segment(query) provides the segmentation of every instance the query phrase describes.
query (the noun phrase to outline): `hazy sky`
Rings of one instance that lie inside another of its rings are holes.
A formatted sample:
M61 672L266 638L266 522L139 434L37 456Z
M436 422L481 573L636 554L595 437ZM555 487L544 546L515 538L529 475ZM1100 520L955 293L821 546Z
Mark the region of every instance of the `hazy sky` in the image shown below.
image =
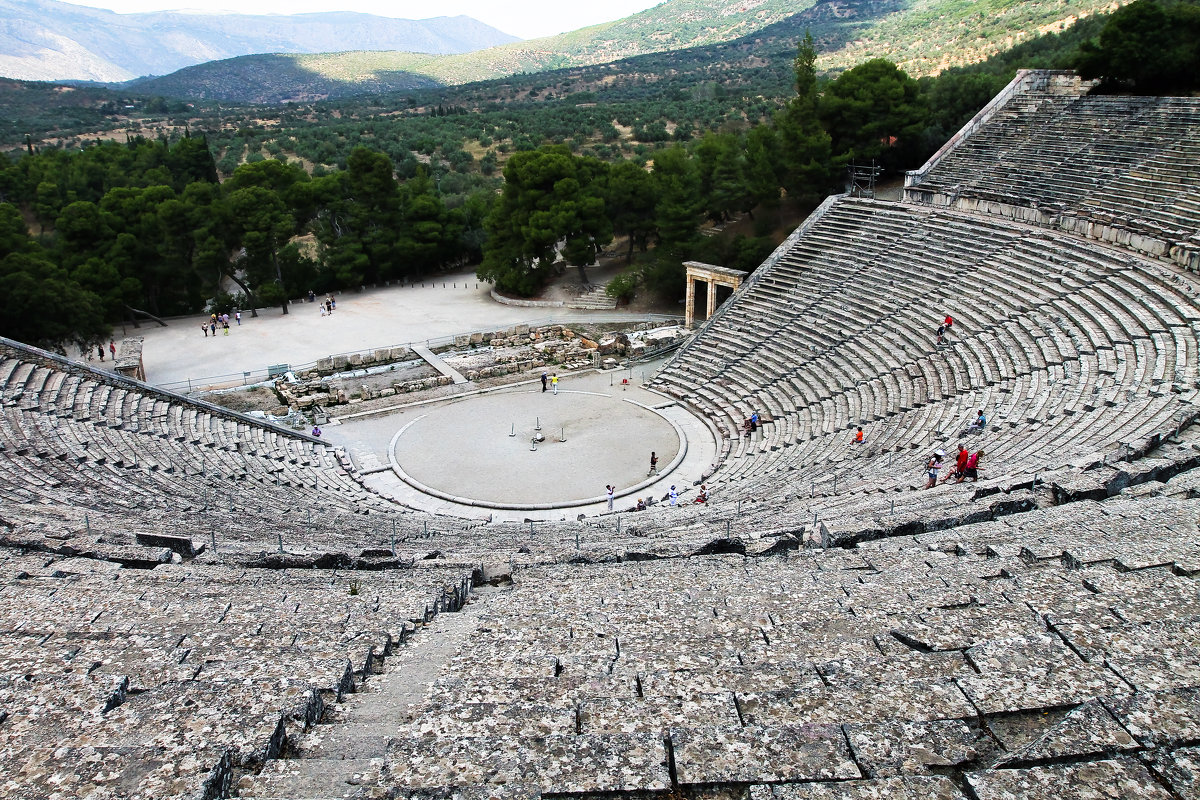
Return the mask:
M230 10L250 14L299 13L337 10L362 12L397 18L420 19L435 16L467 15L519 38L537 38L617 19L658 4L661 0L602 0L598 2L580 2L576 0L517 0L505 3L494 0L441 0L435 3L406 0L251 0L239 3L235 0L65 0L74 4L108 9L121 13L182 9L206 11Z

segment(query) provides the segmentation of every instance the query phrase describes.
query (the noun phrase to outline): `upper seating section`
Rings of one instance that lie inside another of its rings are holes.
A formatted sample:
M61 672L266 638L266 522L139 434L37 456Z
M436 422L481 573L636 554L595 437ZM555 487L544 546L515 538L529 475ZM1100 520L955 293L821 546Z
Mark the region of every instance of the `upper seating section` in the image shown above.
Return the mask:
M1019 74L1001 96L920 169L907 174L905 201L998 215L1099 239L1196 269L1200 267L1200 242L1195 239L1200 217L1200 99L1083 95L1087 87L1072 76L1044 71L1029 71Z

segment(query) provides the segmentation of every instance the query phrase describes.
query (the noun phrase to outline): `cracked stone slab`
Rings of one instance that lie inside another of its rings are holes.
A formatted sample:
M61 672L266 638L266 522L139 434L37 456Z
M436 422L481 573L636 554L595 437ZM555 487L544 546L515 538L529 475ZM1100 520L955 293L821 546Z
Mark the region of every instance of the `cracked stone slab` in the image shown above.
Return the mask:
M1154 747L1200 740L1200 691L1192 687L1162 692L1145 692L1129 695L1103 698L1104 704L1124 727L1145 746Z
M913 680L869 685L819 685L799 691L791 690L737 695L738 706L747 725L804 724L838 724L846 722L869 722L885 718L916 719L961 718L975 715L975 709L952 679Z
M415 788L514 784L538 786L545 791L572 793L618 791L658 791L670 786L665 747L662 738L656 734L643 733L634 735L607 735L555 736L519 739L484 737L452 739L431 736L399 737L390 744L387 763L396 785Z
M574 711L570 708L546 706L533 703L461 703L450 705L419 715L409 727L412 734L461 737L502 736L536 737L573 734L575 729Z
M841 780L862 777L851 756L840 727L836 725L780 725L769 727L751 726L735 728L701 728L673 729L670 733L679 782L687 784L739 782L743 783L830 780Z
M1045 629L1044 621L1023 604L998 603L959 609L937 609L894 629L893 633L905 641L911 641L921 648L932 650L960 650L979 645L991 640L1010 638L1039 632Z
M1061 633L1090 661L1102 660L1139 691L1161 691L1200 685L1200 662L1195 655L1200 649L1200 619L1178 622L1158 622L1146 624L1124 624L1102 627L1087 625L1062 626Z
M1182 800L1200 800L1200 747L1186 747L1167 752L1160 752L1152 761L1152 769L1162 777Z
M845 725L846 733L859 766L869 777L878 778L929 773L932 768L954 767L976 759L982 751L995 746L981 729L972 727L962 720L910 721L889 720L882 722Z
M1077 707L1050 727L1038 738L1014 752L999 763L1001 767L1039 761L1047 761L1069 757L1078 758L1107 754L1140 748L1136 740L1123 729L1098 700L1091 700Z
M691 725L738 726L740 722L731 693L717 695L700 695L685 699L656 697L634 698L598 698L583 701L579 707L580 730L585 733L636 733L640 731L654 731Z
M795 784L758 785L750 787L750 800L961 800L963 794L948 778L940 776L907 776L868 780L857 780Z
M1085 662L1065 645L1060 638L1052 634L1037 634L987 642L968 650L966 656L980 673L956 678L957 682L982 714L992 714L1077 704L1097 696L1121 694L1129 691L1127 685L1116 675L1101 665Z
M968 773L965 778L978 800L1029 800L1033 798L1054 798L1058 800L1172 800L1170 794L1158 785L1145 767L1137 761L1126 758L1023 769L1007 769Z

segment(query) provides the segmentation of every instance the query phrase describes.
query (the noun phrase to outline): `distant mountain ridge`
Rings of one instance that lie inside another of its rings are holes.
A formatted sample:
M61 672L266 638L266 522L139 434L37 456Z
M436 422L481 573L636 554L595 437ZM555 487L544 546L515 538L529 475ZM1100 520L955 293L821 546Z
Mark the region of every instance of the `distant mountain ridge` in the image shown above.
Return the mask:
M269 104L412 91L440 85L458 85L501 78L607 64L614 79L621 69L639 69L629 60L665 51L677 54L678 65L658 63L656 68L669 71L709 59L735 70L756 68L785 50L794 55L796 43L810 29L821 53L818 68L840 70L875 57L889 58L916 76L933 74L947 67L977 62L1036 34L1060 30L1078 19L1131 0L948 0L670 0L624 19L542 39L524 41L469 53L443 56L396 52L352 52L242 57L190 67L169 75L135 82L128 87L141 93L172 97ZM603 90L604 80L594 80L593 90Z
M396 19L350 12L332 12L292 15L198 14L171 12L124 14L49 0L0 0L0 76L29 80L76 80L118 83L142 76L167 74L195 64L253 54L270 53L317 53L349 50L384 50L445 55L470 52L520 40L467 16L437 17L421 20Z

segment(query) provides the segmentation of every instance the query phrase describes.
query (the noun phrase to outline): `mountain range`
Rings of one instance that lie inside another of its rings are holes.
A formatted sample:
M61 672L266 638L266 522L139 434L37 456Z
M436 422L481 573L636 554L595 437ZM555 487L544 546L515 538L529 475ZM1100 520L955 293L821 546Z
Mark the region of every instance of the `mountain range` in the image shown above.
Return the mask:
M518 41L513 37L467 16L437 17L421 20L396 19L352 12L331 12L289 15L211 14L172 12L122 14L50 0L0 0L0 76L29 80L120 82L143 76L167 74L192 65L244 55L267 53L318 53L350 50L378 50L433 54L458 54Z
M892 60L914 76L935 74L947 67L979 62L1035 35L1062 30L1077 20L1130 0L703 0L670 0L623 19L554 36L459 54L439 56L390 51L245 56L186 68L170 75L136 81L127 87L142 94L233 102L276 104L415 90L493 80L519 74L548 74L552 71L606 65L612 82L628 69L641 70L643 65L628 60L659 53L672 56L667 60L656 59L652 70L658 81L684 69L721 67L734 73L762 68L786 52L795 53L796 42L810 30L820 51L819 69L838 71L878 56ZM603 91L605 78L592 76L588 90Z

